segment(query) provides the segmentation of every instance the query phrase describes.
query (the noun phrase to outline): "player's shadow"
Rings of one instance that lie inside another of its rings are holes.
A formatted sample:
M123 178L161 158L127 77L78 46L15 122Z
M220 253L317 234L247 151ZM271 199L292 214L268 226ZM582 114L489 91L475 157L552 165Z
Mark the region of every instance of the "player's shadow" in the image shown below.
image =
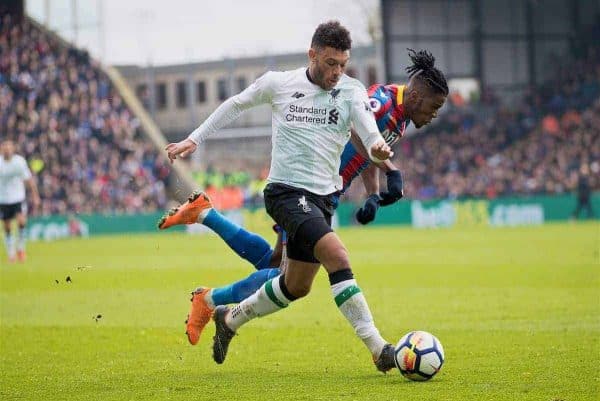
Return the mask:
M376 373L372 375L370 374L365 374L353 376L354 378L363 382L368 382L377 383L378 386L382 385L383 386L421 386L425 385L430 386L434 386L439 383L443 384L445 382L444 378L440 378L436 377L428 381L412 381L407 379L403 377L397 372L392 372L385 375L380 374Z

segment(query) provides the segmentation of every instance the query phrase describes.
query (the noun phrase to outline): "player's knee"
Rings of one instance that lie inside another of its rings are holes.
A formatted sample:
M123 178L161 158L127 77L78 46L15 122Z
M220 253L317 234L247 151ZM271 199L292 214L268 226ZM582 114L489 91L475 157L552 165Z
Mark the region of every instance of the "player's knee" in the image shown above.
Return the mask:
M344 246L340 244L340 246L334 248L329 252L328 261L329 265L338 267L342 266L347 267L345 266L350 266L349 255L347 250Z
M23 228L25 227L27 222L26 217L22 216L18 216L16 220L17 220L17 224L19 228Z
M332 268L346 267L350 266L348 252L344 245L334 233L330 233L319 240L314 249L315 256L327 269Z

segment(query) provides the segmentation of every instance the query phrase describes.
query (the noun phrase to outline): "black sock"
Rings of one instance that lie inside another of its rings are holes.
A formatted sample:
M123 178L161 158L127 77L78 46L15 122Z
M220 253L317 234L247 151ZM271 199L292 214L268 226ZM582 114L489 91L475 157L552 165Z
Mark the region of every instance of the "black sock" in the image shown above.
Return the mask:
M352 272L350 268L346 268L337 271L333 273L329 274L329 280L331 285L333 285L343 281L350 280L354 278Z
M293 301L299 298L297 297L292 295L287 288L285 284L285 277L282 273L282 275L280 275L279 282L280 288L285 297L290 301Z

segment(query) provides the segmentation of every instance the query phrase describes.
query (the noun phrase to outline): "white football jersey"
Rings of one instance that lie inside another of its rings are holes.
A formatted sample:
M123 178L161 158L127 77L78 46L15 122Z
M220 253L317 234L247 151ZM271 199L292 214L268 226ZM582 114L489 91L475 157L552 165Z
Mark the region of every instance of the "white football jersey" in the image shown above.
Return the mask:
M0 154L0 204L13 204L23 202L25 199L25 190L24 181L32 177L32 175L27 163L23 157L15 154L7 161Z
M211 115L207 121L189 136L196 144L203 140L210 134L239 116L243 110L262 104L272 104L272 159L268 182L285 184L304 189L320 195L334 193L342 188L342 179L339 174L340 158L342 151L350 136L351 125L355 128L366 149L370 149L373 144L384 141L378 130L369 102L365 87L357 80L343 75L334 89L327 91L308 80L307 67L283 72L267 72L244 91L225 102Z

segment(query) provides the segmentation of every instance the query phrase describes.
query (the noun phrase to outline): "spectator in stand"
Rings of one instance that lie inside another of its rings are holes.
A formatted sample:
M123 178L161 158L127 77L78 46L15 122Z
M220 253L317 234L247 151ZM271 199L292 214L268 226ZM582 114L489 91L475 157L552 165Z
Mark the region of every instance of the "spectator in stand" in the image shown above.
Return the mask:
M90 59L86 52L62 46L55 38L36 28L26 19L16 24L9 15L0 16L0 132L16 142L18 150L29 162L37 177L43 207L37 212L43 215L77 213L126 213L152 211L164 208L166 201L165 186L169 170L154 149L141 134L138 122L127 108L96 61Z
M590 199L591 195L591 189L589 183L589 170L585 164L581 169L577 185L577 203L575 211L573 213L573 217L578 219L582 209L586 209L587 218L593 218L594 215Z

